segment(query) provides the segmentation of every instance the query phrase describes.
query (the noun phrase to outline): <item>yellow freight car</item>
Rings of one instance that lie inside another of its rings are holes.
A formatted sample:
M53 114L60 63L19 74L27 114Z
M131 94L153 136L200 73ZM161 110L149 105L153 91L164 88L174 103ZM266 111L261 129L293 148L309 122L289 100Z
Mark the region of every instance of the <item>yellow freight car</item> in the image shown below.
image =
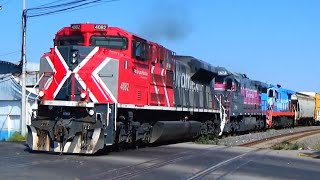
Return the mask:
M315 111L314 116L315 122L318 126L320 123L320 93L316 93L315 98Z

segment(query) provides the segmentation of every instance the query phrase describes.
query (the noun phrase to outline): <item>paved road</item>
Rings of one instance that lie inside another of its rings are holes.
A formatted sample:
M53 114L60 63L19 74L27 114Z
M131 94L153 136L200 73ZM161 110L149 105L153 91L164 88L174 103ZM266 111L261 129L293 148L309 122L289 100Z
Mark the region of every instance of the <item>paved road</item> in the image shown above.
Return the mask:
M243 179L247 180L254 179L319 179L320 173L320 159L315 159L308 157L302 157L297 155L298 151L280 151L262 150L250 148L230 147L207 145L197 145L189 143L184 143L155 147L151 147L134 150L130 150L123 152L112 152L108 154L96 156L89 156L61 155L41 153L30 153L25 150L25 146L20 143L6 143L2 142L0 145L0 179L47 179L45 180L58 179L238 179Z

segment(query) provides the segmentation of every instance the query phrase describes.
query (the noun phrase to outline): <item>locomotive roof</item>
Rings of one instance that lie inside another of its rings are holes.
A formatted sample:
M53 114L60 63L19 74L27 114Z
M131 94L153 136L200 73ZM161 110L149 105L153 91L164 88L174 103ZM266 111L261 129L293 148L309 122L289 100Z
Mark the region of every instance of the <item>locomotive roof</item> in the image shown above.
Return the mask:
M200 69L200 68L213 73L218 74L217 67L214 66L202 60L196 58L192 56L181 55L177 55L175 56L176 60L183 61L188 61L188 64L191 66L195 66L195 68Z

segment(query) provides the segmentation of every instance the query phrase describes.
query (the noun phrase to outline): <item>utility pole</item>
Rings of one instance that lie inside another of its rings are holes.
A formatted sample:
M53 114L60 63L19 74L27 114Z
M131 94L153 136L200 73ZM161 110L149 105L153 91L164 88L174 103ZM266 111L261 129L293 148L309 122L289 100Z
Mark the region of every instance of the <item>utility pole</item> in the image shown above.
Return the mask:
M22 93L21 102L22 100L21 109L21 113L20 132L23 137L26 133L26 91L26 21L27 15L26 4L26 0L22 0L22 50L21 54L22 70L21 81L22 89Z

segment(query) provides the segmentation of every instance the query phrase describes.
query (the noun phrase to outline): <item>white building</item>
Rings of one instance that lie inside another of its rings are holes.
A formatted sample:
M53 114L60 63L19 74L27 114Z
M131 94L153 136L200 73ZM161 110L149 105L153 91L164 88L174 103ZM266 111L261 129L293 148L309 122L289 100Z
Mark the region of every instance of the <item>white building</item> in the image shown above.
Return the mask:
M6 140L13 134L20 131L21 107L21 93L22 87L20 81L20 77L14 74L8 73L3 75L0 70L0 141ZM37 109L36 101L37 97L37 93L35 89L32 88L38 79L39 75L36 71L28 71L27 76L27 90L26 94L28 95L27 105L26 124L30 124L32 109ZM35 64L32 68L26 70L33 70L39 67ZM4 65L1 65L4 70Z

